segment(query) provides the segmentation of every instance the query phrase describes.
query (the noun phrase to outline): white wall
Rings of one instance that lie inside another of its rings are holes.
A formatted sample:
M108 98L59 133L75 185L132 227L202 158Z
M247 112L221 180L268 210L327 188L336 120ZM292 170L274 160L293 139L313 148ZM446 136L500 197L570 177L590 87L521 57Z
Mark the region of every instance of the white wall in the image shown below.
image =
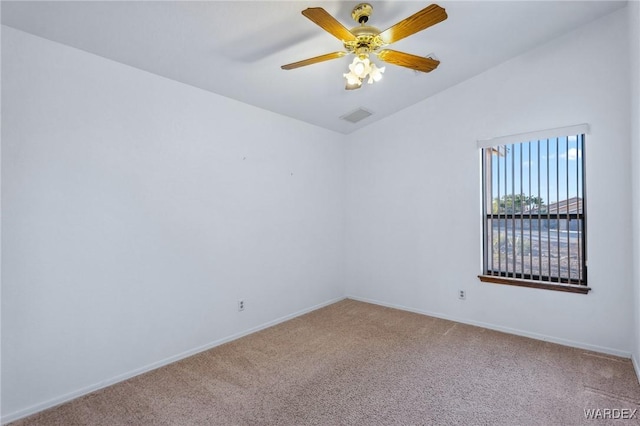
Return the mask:
M631 137L632 153L631 160L632 168L633 236L633 279L635 291L635 328L635 345L633 351L633 359L637 374L640 379L640 165L640 36L640 1L633 1L628 4L629 28L629 54L631 63L630 74L631 88L630 92L631 104Z
M2 255L2 244L0 244L0 421L1 423L2 403L2 349L1 335L2 313L2 261L1 263ZM1 145L2 123L2 102L0 102L0 241L3 239L1 238L2 232L2 199L1 195L2 191L2 166L1 168L2 160L2 149ZM0 31L0 47L2 44L2 31ZM2 70L2 58L0 53L0 70ZM2 16L2 8L0 5L0 23ZM0 78L0 93L2 93L2 83Z
M631 274L631 179L629 152L629 79L627 13L626 8L521 56L353 134L347 150L346 267L347 294L354 297L554 341L627 356L631 355L633 314ZM482 272L481 231L480 159L475 140L587 122L593 129L586 142L589 284L594 290L586 295L483 283L476 276ZM467 290L467 300L457 300L457 289Z
M341 297L345 293L342 277L344 150L336 134L27 34L3 26L2 229L2 387L3 421L11 420L179 356ZM237 312L237 299L246 298L246 311Z

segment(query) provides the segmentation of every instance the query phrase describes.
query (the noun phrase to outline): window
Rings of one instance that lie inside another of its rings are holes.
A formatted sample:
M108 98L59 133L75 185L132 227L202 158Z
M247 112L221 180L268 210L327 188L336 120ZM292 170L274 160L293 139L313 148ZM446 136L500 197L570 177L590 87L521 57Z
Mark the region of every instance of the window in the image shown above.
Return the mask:
M586 216L584 150L586 125L478 142L482 148L483 174L483 275L478 276L482 281L581 293L585 294L590 290L587 286L586 237Z

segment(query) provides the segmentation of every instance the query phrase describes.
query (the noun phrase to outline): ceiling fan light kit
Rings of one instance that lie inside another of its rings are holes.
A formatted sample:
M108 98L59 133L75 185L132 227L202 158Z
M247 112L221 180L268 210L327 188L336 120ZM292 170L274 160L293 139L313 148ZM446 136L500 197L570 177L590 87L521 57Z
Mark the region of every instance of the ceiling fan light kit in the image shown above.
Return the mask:
M342 75L346 78L346 90L352 90L358 88L362 85L363 80L368 77L368 85L381 80L382 74L385 70L385 67L378 67L366 56L363 58L357 55L349 66L349 72Z
M435 4L429 6L401 21L382 32L377 28L366 25L373 10L372 6L367 3L360 3L352 11L352 17L359 25L349 30L322 8L309 8L302 11L303 15L334 36L342 41L345 50L322 55L285 65L280 68L287 70L339 58L348 54L355 55L348 72L343 75L346 80L346 90L352 90L360 88L365 79L370 84L381 80L386 67L379 67L371 61L370 55L376 55L381 61L427 73L438 67L440 61L427 57L422 57L384 48L388 45L427 28L447 19L446 10Z

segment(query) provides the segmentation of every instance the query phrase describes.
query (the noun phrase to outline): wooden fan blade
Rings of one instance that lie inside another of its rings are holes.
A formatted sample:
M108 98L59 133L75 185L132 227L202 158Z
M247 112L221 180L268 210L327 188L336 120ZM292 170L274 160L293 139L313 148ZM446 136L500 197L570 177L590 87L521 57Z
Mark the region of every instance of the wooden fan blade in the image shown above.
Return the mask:
M388 49L385 49L378 52L378 58L388 63L405 67L427 73L437 68L440 62L431 58L418 56L406 53Z
M380 34L380 36L385 43L390 44L398 41L406 37L423 30L440 22L448 18L445 9L435 4L432 4L411 16L397 23Z
M340 50L339 52L335 52L319 56L288 64L281 66L281 68L285 70L289 70L309 65L325 61L339 58L344 56L348 53Z
M316 7L314 8L308 8L301 12L303 15L337 38L343 41L355 41L356 37L351 32L332 16L322 8Z

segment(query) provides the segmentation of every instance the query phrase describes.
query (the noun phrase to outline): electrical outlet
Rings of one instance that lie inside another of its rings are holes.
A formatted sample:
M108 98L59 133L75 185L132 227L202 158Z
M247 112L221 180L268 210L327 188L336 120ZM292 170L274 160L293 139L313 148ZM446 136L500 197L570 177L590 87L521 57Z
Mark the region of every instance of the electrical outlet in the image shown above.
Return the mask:
M466 298L466 291L464 290L459 290L458 297L461 300L465 300Z
M245 308L245 301L243 299L239 299L241 300L238 300L238 311L243 311Z

